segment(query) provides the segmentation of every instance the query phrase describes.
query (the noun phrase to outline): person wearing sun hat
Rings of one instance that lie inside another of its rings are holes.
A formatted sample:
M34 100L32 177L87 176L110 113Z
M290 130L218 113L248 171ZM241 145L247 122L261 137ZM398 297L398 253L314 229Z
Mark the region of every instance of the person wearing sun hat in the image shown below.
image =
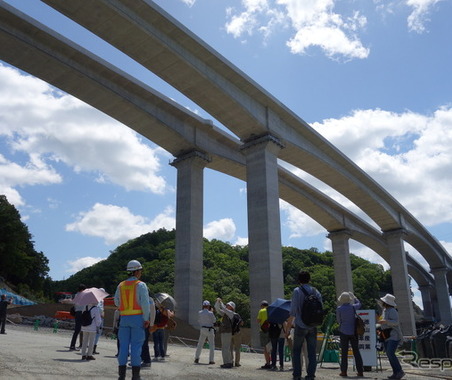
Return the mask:
M355 332L355 312L361 308L361 302L356 298L352 292L342 292L338 299L338 306L336 310L336 319L339 325L341 351L340 376L345 377L347 376L348 359L348 353L349 345L351 345L356 365L358 378L363 376L363 360L359 350L359 339Z
M391 294L387 294L380 299L383 309L382 315L379 324L384 332L386 330L390 330L389 337L385 339L384 344L385 349L388 359L394 373L387 379L399 379L403 378L405 374L395 353L395 352L403 337L400 327L398 312L396 308L395 296Z
M220 333L222 348L222 352L223 364L220 366L223 368L233 368L233 363L231 347L232 341L232 321L234 317L235 303L231 301L224 305L221 298L217 298L215 305L215 311L222 316L221 320L220 329Z

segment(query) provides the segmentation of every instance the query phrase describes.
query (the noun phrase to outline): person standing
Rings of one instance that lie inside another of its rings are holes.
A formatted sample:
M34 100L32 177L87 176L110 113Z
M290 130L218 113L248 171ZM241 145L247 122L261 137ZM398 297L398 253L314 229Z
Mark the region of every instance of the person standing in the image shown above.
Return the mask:
M6 295L2 293L1 297L0 304L0 323L1 327L0 330L0 334L6 334L5 329L6 322L7 308L12 302L11 296L9 300L6 299Z
M223 363L220 368L232 368L233 366L231 347L232 337L232 322L234 315L235 303L231 301L224 305L221 298L217 298L215 305L216 310L222 317L220 328L220 332L222 348L222 353Z
M271 342L271 366L270 370L277 370L276 362L277 360L277 353L279 357L280 371L284 371L284 349L285 339L287 328L287 323L283 322L282 324L270 323L269 333L269 337Z
M235 367L241 367L240 361L241 355L241 346L242 342L241 329L244 323L240 315L236 313L234 308L234 316L232 322L232 326L231 349L231 353L233 361Z
M148 327L146 330L145 328L145 337L142 348L141 354L142 364L141 362L141 367L151 367L151 359L149 346L150 330ZM155 310L154 301L152 297L149 297L150 307L150 320L155 320Z
M102 299L98 304L97 306L99 309L101 317L101 324L97 330L96 337L95 335L93 354L98 354L100 353L96 351L99 339L103 332L104 324L105 311L104 310L104 299ZM105 288L99 288L104 292L105 292Z
M132 369L132 380L140 380L141 358L141 353L143 344L145 337L145 330L154 322L150 320L150 310L149 291L147 286L144 282L140 281L142 274L142 266L140 262L136 260L131 260L127 265L128 279L120 283L117 287L114 298L115 305L119 308L120 316L120 322L118 334L120 342L118 361L118 370L119 376L118 380L125 380L127 359L130 353Z
M164 332L167 326L169 319L173 317L174 313L168 308L163 305L156 299L155 306L155 322L152 334L154 345L154 354L155 360L165 360L166 353L165 348L164 342L165 334Z
M200 333L197 345L194 362L199 364L200 355L205 342L206 338L209 346L209 364L215 364L214 360L215 344L215 332L214 325L216 321L216 318L214 314L211 310L211 305L209 301L205 300L202 305L202 309L198 312L198 320L200 328Z
M96 335L101 325L101 315L99 307L95 304L85 305L85 310L89 311L91 319L91 324L84 326L82 324L81 330L84 334L81 353L82 353L82 360L95 360L93 355L94 351L94 346Z
M114 312L113 320L113 324L112 329L113 327L113 333L116 337L117 343L117 352L114 357L118 357L119 355L119 337L118 337L120 318L120 313L118 307Z
M387 337L384 342L384 346L388 359L394 373L387 379L399 379L403 378L405 374L401 367L399 360L396 355L395 352L403 336L402 332L400 328L398 311L396 310L395 295L387 294L379 300L382 302L383 312L381 318L378 322L383 332Z
M306 340L308 355L307 375L304 380L314 380L317 365L316 356L317 332L317 328L315 327L307 326L303 321L302 309L305 301L305 293L316 296L319 301L322 302L321 294L313 287L309 284L310 280L310 274L305 271L300 271L298 278L299 286L295 288L292 295L290 315L287 323L290 327L295 320L294 338L292 355L293 373L293 380L301 380L301 354L304 341Z
M341 351L340 376L346 377L347 375L349 345L351 345L357 370L357 377L363 377L363 361L359 350L358 341L358 337L355 330L355 320L356 310L361 309L361 302L350 292L343 292L338 299L338 303L339 305L336 310L336 319L339 325Z
M261 366L262 369L271 369L270 344L270 340L267 326L269 326L267 309L268 305L268 301L264 300L261 303L261 308L258 313L257 318L257 322L260 328L259 331L259 335L260 343L263 348L264 357L265 361L265 365Z
M79 335L81 331L82 323L82 313L84 309L84 305L76 304L74 304L75 314L75 324L74 331L70 344L70 350L76 350L76 344L77 338ZM85 284L80 284L78 288L78 292L76 293L79 293L85 290L86 288ZM82 338L80 338L80 346L82 346Z

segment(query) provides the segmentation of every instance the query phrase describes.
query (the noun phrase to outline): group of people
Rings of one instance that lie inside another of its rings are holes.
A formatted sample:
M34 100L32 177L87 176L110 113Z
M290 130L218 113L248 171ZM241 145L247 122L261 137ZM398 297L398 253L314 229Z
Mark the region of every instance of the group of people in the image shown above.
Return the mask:
M97 349L98 340L102 334L104 323L104 303L102 299L98 302L87 305L75 303L73 307L75 322L75 326L70 345L70 350L81 350L82 356L82 360L95 360L94 354L98 354ZM83 312L85 311L89 312L91 323L89 324L83 324ZM85 284L80 284L77 293L83 292L86 288ZM78 336L80 343L78 347L76 346ZM101 291L105 292L104 288L100 288Z
M140 370L143 364L147 364L146 349L151 327L154 339L154 352L156 358L165 356L164 336L159 324L163 324L174 315L172 311L154 304L146 284L140 280L143 268L137 260L131 260L127 266L129 277L118 285L113 299L117 309L118 363L119 380L125 380L127 362L130 357L132 372L132 380L140 380ZM302 270L298 276L299 285L293 291L289 316L285 322L279 325L268 323L267 309L268 302L263 300L257 318L260 327L260 342L264 349L265 364L261 368L276 370L277 353L279 353L280 369L283 370L284 360L284 343L286 339L291 341L293 380L301 380L303 346L306 341L307 361L305 380L314 380L317 364L316 356L317 334L317 326L307 323L303 313L303 305L313 296L322 303L322 297L319 291L310 284L310 274ZM217 316L213 313L212 306L208 300L203 301L198 317L200 332L194 362L199 363L201 352L207 340L209 347L209 364L215 364L215 331L218 326L221 339L222 368L239 367L241 346L240 328L243 324L242 318L236 311L236 305L232 300L224 304L221 298L217 298L214 306ZM341 352L340 376L347 376L349 344L353 350L358 377L362 377L364 371L363 362L359 349L355 325L356 311L361 308L361 302L350 292L344 292L339 296L336 318L339 325ZM394 295L388 294L380 299L384 311L379 321L379 329L387 335L384 342L385 350L394 373L388 379L400 379L405 375L395 354L402 337ZM84 308L75 306L76 325L70 348L75 349L78 332L82 331L84 335L82 342L82 358L93 361L96 348L95 341L103 322L102 314L103 310L102 305L93 305L90 309L92 323L88 326L81 326L81 314ZM85 286L81 285L78 291L83 291Z
M145 282L141 281L143 268L140 262L136 260L130 260L127 265L128 278L118 285L114 297L114 302L117 307L114 315L113 330L117 334L118 350L117 356L119 380L125 380L128 359L132 370L132 380L141 380L140 371L142 367L149 367L151 363L149 348L149 338L151 333L153 334L155 358L162 360L166 355L167 339L164 329L174 315L174 311L153 300L149 295L149 290ZM94 354L97 354L97 340L101 334L104 320L103 299L97 303L88 305L74 303L75 326L70 345L70 350L81 349L82 360L95 360ZM82 323L84 310L90 314L91 324ZM81 283L77 292L83 292L87 287ZM80 335L80 346L76 348L76 342Z
M240 315L235 311L236 305L232 300L224 304L221 298L217 298L214 306L219 318L217 323L217 318L212 310L212 306L208 300L203 301L202 310L199 311L198 318L200 333L195 354L195 363L199 363L200 355L206 341L209 347L209 364L215 364L214 358L215 348L215 337L216 327L218 327L221 339L221 348L223 363L220 367L225 368L240 367L241 339L241 334L240 329L243 325L243 321Z
M358 338L355 328L357 310L361 309L361 302L356 298L352 292L343 292L338 299L339 306L336 311L336 318L339 325L341 353L340 376L347 377L348 357L349 346L351 346L357 370L357 376L362 378L364 369L363 362L359 349ZM383 311L376 327L384 346L385 350L387 356L393 372L387 379L402 379L405 374L395 353L403 337L399 322L399 317L396 308L395 297L389 293L380 299Z
M263 300L257 316L257 322L260 327L259 335L260 343L263 348L265 363L261 369L277 370L277 354L279 358L279 369L284 371L284 347L287 339L292 353L292 362L293 380L301 380L303 356L307 364L305 380L314 380L317 364L317 327L307 322L303 315L303 306L306 301L307 297L314 296L322 303L322 297L319 291L310 284L310 274L305 271L301 271L298 276L299 286L293 290L289 318L281 324L269 323L267 311L268 302ZM240 346L234 346L234 341L241 343L239 339L234 339L233 320L237 315L234 302L230 301L224 305L219 297L214 304L220 319L218 323L209 301L205 300L199 313L199 319L200 333L195 355L195 363L199 363L201 351L207 340L209 347L209 364L214 364L215 336L215 325L219 325L220 329L223 363L220 367L227 368L240 365ZM338 299L338 306L336 312L336 319L339 325L341 356L339 376L347 377L349 345L351 346L354 357L358 377L364 377L364 365L359 349L359 338L356 332L356 320L357 312L362 305L352 292L343 292ZM388 379L401 379L405 375L395 354L396 349L403 338L399 323L399 319L394 296L387 293L380 301L383 311L377 326L379 330L387 333L384 342L385 350L393 372ZM236 356L234 363L234 351Z

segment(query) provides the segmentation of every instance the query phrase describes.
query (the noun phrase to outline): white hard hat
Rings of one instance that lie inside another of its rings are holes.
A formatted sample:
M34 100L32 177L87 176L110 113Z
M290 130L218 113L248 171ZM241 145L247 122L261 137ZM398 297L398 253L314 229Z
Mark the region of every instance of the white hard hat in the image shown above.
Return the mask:
M135 260L132 260L128 262L127 267L127 271L131 272L142 269L141 263L139 261Z
M232 301L229 302L225 305L229 305L231 307L235 310L236 305L234 305L236 304Z

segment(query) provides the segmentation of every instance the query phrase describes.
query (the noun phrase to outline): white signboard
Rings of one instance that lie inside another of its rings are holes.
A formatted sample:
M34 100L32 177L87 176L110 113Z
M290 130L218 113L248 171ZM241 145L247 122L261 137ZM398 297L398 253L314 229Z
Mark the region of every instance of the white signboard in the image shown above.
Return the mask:
M365 324L365 332L363 336L359 336L359 341L358 345L363 361L363 366L377 366L376 335L376 317L375 310L358 310L357 313L363 320Z

